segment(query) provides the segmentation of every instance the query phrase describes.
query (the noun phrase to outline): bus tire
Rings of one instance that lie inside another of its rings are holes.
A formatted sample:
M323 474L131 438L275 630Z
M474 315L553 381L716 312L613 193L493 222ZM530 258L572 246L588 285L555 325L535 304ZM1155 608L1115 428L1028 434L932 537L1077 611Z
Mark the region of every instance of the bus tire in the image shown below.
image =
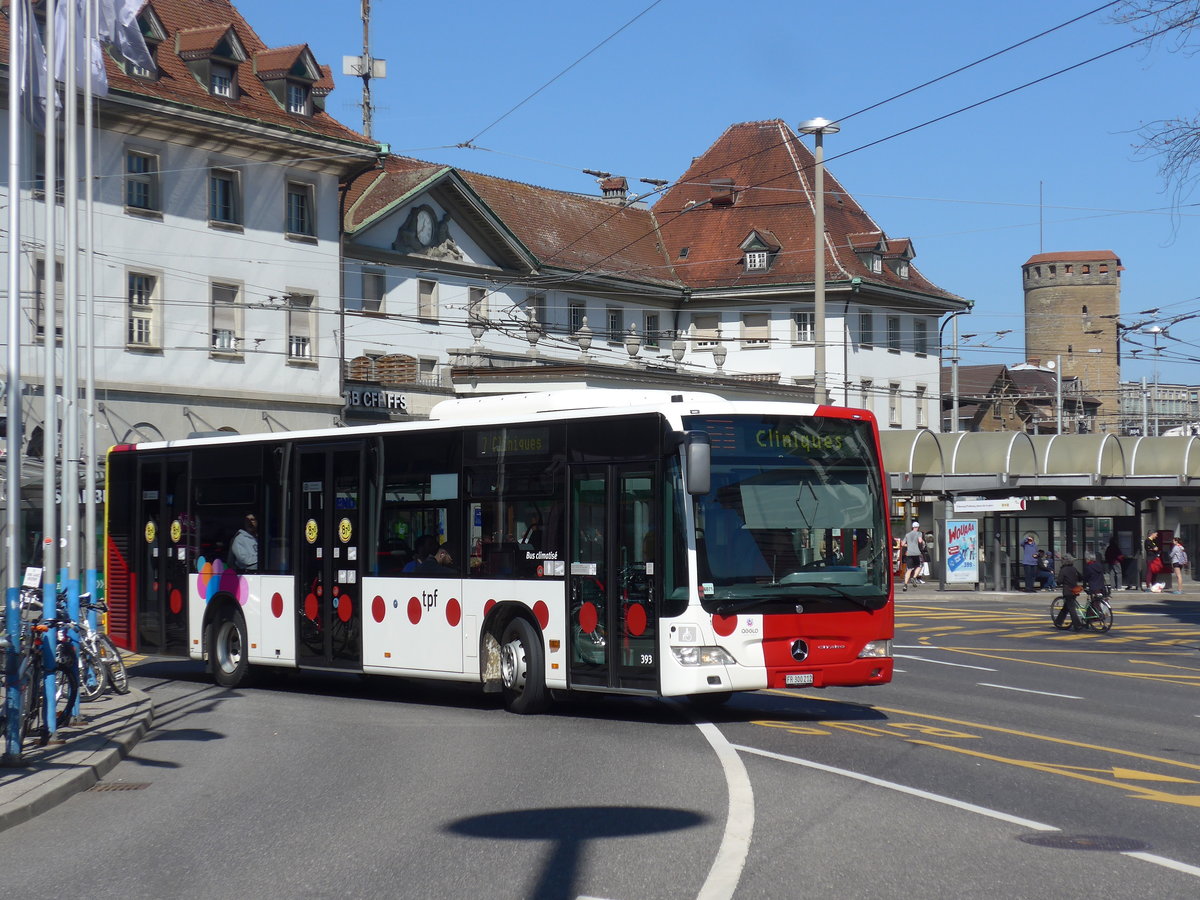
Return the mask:
M218 612L208 631L210 639L208 653L214 680L218 686L229 688L237 687L244 679L249 668L247 652L248 644L246 624L239 610L225 610Z
M513 619L505 628L501 642L501 679L505 706L511 712L518 714L531 714L543 711L549 705L544 676L544 666L542 645L537 632L526 619L518 617Z

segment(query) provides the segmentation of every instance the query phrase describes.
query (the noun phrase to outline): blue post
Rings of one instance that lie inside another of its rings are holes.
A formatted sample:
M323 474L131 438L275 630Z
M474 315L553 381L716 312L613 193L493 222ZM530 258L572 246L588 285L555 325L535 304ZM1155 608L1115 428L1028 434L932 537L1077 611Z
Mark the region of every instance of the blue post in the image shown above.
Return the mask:
M56 662L57 628L50 628L44 633L42 649L45 675L43 696L45 707L44 717L49 735L53 736L57 733L56 708ZM51 578L48 584L44 575L43 582L43 617L48 620L57 617L57 581Z
M67 605L68 613L72 621L78 623L80 619L80 584L77 578L67 580L66 585ZM76 659L82 659L82 651L77 628L70 631L71 639L75 652ZM77 691L72 709L68 711L68 721L72 721L78 718L80 714L80 692ZM86 677L86 671L80 668L79 673L81 679Z
M21 758L20 725L20 691L19 680L20 666L19 643L20 635L19 586L11 586L6 589L5 616L5 635L10 648L6 655L6 687L4 700L6 715L6 726L4 735L0 737L4 743L3 762L8 765L19 765Z

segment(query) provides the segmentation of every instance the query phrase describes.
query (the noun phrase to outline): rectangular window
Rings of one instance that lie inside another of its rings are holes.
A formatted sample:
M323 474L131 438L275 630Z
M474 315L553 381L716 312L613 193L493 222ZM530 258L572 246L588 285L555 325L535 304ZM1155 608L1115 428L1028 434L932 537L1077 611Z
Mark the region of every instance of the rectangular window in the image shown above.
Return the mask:
M154 275L138 272L129 272L127 280L128 313L127 324L127 343L130 347L147 348L157 346L158 340L156 318L159 305L158 285L159 279Z
M240 289L238 285L214 282L211 286L212 351L223 353L240 353L241 333L241 310L239 300Z
M607 307L606 312L606 336L609 343L622 343L624 336L624 322L623 311L618 307Z
M386 287L386 276L384 271L373 269L364 269L362 275L362 302L361 309L365 312L377 313L382 311Z
M286 192L286 230L288 234L311 237L315 236L314 187L310 184L288 182Z
M538 330L542 333L546 333L546 327L549 315L548 308L547 297L545 293L540 292L535 294L531 294L527 299L526 304L527 316L530 312L536 320Z
M287 322L288 342L288 359L296 361L311 361L315 359L315 349L313 345L316 333L313 320L315 315L315 297L310 295L292 293L288 294Z
M655 313L647 313L644 317L644 326L643 330L644 346L650 350L655 350L659 349L661 336L659 328L659 314Z
M242 219L238 172L227 169L211 169L209 180L209 216L210 222L225 224L241 224Z
M898 352L902 349L901 340L901 332L900 317L896 316L887 316L887 346L890 351Z
M860 383L860 407L864 409L871 410L873 401L874 387L873 381L869 379L863 379Z
M309 111L309 86L293 82L288 82L286 87L287 105L288 111L300 115L307 115Z
M745 254L745 267L747 271L759 271L767 269L768 255L766 251L750 251Z
M793 310L792 315L793 334L792 339L794 343L810 343L814 342L815 320L815 314L810 311Z
M928 422L926 405L927 397L927 389L926 385L917 385L916 390L916 427L921 428L928 427Z
M900 392L901 385L897 382L889 382L889 425L898 427L901 423Z
M719 314L693 314L692 319L692 333L693 349L711 349L717 346L719 341Z
M915 319L913 323L914 332L913 343L913 349L916 354L927 355L929 351L929 335L928 322L922 319Z
M46 276L44 259L39 259L36 264L36 278L37 282L35 302L36 312L36 330L38 337L43 337L45 333L46 311ZM62 262L56 262L55 269L55 332L57 337L61 337L63 333L64 303L64 274Z
M860 345L867 346L874 346L873 318L873 314L869 312L859 312L859 332L858 341Z
M228 65L213 63L210 70L210 91L213 96L228 98L233 98L234 71L232 67Z
M470 321L481 322L486 322L488 317L488 293L486 289L479 287L468 287L468 317Z
M770 331L770 318L769 313L744 313L742 317L742 330L741 339L743 348L769 347Z
M570 334L574 335L579 332L583 325L583 320L586 315L586 304L575 302L570 302L568 308L568 326Z
M418 284L418 317L424 320L436 321L438 317L438 282L431 280L419 279Z
M126 151L125 204L128 208L146 211L161 211L159 184L159 164L157 155L131 150Z

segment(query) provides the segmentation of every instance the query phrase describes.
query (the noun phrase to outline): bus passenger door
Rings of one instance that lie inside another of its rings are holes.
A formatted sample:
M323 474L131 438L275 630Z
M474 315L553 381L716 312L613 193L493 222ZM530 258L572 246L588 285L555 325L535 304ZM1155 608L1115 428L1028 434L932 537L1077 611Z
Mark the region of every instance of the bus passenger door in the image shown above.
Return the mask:
M362 467L361 445L303 448L297 450L296 480L297 518L294 532L296 569L297 661L300 666L356 669L361 667L362 637L361 568L363 564Z
M187 516L187 459L183 455L142 461L139 474L139 515L141 552L137 554L134 566L137 642L138 651L168 655L186 655L188 651L187 625L188 569L189 564L188 539L192 533Z
M570 680L572 685L641 690L657 690L658 580L655 575L654 556L657 537L657 468L650 464L626 464L573 470L571 482L570 655Z

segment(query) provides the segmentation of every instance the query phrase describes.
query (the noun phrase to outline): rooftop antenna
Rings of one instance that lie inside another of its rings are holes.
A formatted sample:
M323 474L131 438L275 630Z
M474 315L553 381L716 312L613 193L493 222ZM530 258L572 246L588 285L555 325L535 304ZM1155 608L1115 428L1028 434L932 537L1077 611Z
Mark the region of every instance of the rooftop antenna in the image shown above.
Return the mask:
M361 15L363 27L363 44L361 56L343 56L343 75L359 77L363 80L363 89L361 105L363 126L363 133L368 139L372 139L372 117L373 109L370 91L370 82L372 78L386 78L386 61L371 58L369 46L370 0L361 0Z

